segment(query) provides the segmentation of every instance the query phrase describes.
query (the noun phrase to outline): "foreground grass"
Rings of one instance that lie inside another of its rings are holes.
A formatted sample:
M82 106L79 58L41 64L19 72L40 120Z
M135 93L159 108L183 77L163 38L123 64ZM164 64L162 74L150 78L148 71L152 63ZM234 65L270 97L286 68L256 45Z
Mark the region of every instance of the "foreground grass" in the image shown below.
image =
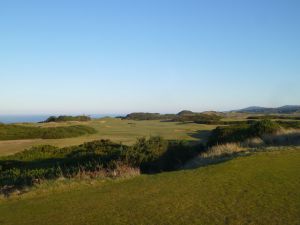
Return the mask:
M48 191L48 188L33 191L22 196L0 201L0 224L12 225L23 224L92 224L257 224L261 225L284 224L300 224L300 150L290 148L279 151L256 153L250 156L237 158L227 162L191 170L180 171L155 175L145 175L127 180L98 182L92 185L62 185Z
M85 122L71 122L49 123L39 124L41 123L31 123L24 126L31 126L47 128L50 127L56 127L78 125L83 125L91 127L95 129L98 133L83 135L75 138L53 139L36 139L18 140L0 141L0 156L12 154L34 146L47 144L59 147L63 147L82 144L82 143L102 139L110 139L111 141L130 145L134 143L138 137L160 136L166 139L174 140L201 141L206 139L210 130L214 129L216 125L208 125L189 123L166 122L154 121L139 121L123 120L111 118L102 118L104 119L93 120Z

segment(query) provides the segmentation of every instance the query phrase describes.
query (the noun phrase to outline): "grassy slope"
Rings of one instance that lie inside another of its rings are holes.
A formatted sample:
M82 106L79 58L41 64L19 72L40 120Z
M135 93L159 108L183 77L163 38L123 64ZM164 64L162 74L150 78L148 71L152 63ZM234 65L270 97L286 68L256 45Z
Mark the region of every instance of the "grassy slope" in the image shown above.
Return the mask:
M76 137L86 134L93 134L97 132L91 127L89 126L80 125L54 127L44 127L30 126L26 126L10 124L6 125L7 124L0 124L0 140L9 140L32 139L58 139Z
M65 188L50 192L45 192L38 194L26 194L18 199L0 200L0 224L12 225L25 224L121 224L257 224L261 225L284 224L300 224L300 150L287 150L259 153L250 156L237 158L233 160L219 164L196 169L155 175L145 175L128 180L104 182L88 186L84 185L69 189Z
M109 139L115 142L121 142L124 144L132 144L139 136L160 135L167 139L196 140L202 139L206 137L208 131L216 127L213 125L205 125L189 123L183 124L170 122L150 121L134 121L106 118L104 119L94 120L86 122L75 122L57 123L35 124L30 124L26 126L40 126L44 127L74 125L85 125L93 127L97 130L97 134L85 135L76 138L56 139L48 140L40 139L20 140L0 141L0 155L5 155L12 154L30 147L34 145L48 144L60 147L83 144L81 143L99 139ZM198 129L204 131L203 134L197 134ZM192 137L195 133L196 137Z

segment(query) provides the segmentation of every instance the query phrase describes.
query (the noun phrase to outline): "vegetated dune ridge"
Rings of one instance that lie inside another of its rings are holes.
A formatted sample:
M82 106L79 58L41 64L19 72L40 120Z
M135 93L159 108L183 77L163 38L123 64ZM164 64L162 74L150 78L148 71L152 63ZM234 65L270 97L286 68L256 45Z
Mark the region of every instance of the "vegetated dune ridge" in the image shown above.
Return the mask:
M257 224L261 225L284 224L300 224L300 153L299 148L280 148L280 150L255 153L249 156L236 158L232 160L191 170L187 170L151 175L144 175L130 179L110 181L104 181L90 180L74 182L67 181L61 181L55 184L45 185L29 193L6 200L0 200L0 224L12 225L25 224L141 224Z

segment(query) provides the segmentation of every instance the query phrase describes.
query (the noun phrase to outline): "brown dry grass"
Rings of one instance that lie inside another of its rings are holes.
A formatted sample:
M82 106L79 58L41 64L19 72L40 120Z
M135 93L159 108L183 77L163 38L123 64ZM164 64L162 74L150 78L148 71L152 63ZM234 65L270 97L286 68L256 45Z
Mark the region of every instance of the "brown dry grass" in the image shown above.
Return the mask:
M241 143L241 146L248 148L257 148L265 146L265 145L264 141L260 138L258 137L254 137L256 138L250 138Z
M225 143L227 144L217 145L210 148L205 152L200 155L201 157L206 158L216 157L225 156L231 155L231 154L240 152L245 151L245 148L240 145L242 144L236 143Z
M238 153L242 153L248 150L247 149L247 148L242 147L241 144L237 143L226 143L228 144L217 145L210 148L205 152L202 153L198 156L186 163L183 167L183 169L188 169L195 168L224 161L225 160L230 158L234 155Z

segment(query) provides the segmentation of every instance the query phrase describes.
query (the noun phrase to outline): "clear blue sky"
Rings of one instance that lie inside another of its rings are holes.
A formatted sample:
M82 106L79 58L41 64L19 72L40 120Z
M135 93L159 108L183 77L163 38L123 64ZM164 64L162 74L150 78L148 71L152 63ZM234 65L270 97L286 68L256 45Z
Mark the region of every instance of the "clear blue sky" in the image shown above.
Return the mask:
M288 104L300 104L300 0L293 0L235 0L180 0L99 0L91 1L87 0L9 1L0 1L0 114L83 113L125 113L133 111L166 112L176 112L182 109L189 109L194 111L235 109L252 105L269 106L278 106Z

